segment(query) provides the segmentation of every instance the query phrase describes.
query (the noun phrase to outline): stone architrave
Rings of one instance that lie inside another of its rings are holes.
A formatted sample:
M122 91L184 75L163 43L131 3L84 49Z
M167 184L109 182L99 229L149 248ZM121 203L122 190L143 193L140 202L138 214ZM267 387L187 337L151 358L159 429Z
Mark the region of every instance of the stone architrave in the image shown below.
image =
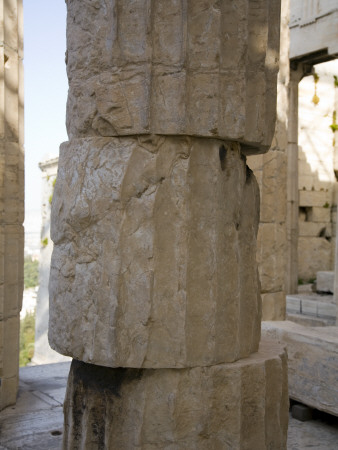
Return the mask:
M256 239L259 216L259 192L256 180L246 163L246 155L265 152L269 147L274 130L278 60L280 1L248 1L184 0L90 1L68 0L67 68L70 85L67 112L68 142L62 145L53 202L51 235L54 242L50 279L50 319L49 336L51 347L82 362L74 363L69 380L65 412L65 448L132 448L248 448L269 448L275 434L277 448L285 448L287 404L285 386L286 368L283 350L279 347L270 352L258 349L260 338L261 302L256 260ZM131 437L130 422L143 437ZM233 416L230 422L223 406L228 404ZM253 411L260 411L253 427ZM279 389L270 388L278 378ZM97 444L90 438L92 432L97 438Z

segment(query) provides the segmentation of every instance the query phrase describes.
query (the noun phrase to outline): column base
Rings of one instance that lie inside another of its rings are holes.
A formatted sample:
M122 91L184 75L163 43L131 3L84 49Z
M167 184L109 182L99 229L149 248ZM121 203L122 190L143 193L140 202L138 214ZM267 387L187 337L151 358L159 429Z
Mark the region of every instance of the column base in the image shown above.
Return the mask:
M109 368L73 361L70 372L64 408L65 420L64 449L166 449L170 450L213 449L286 449L288 417L287 361L284 349L273 341L263 340L258 351L247 358L231 363L186 369L141 369Z

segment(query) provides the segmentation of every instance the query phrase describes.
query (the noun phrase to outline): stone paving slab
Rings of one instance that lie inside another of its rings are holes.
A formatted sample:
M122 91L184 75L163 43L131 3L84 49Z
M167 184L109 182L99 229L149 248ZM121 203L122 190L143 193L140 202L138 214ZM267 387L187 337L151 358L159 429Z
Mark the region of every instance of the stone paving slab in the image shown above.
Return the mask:
M47 450L61 449L62 445L63 417L63 411L62 407L65 394L67 380L70 363L63 363L26 367L20 369L20 376L19 391L16 405L5 409L0 414L0 450L5 449L11 450L22 449Z
M287 446L287 450L303 450L307 449L318 450L337 450L338 446L338 418L334 418L329 422L326 420L311 420L306 422L302 422L292 418L290 414L289 424Z
M318 295L320 294L305 292L307 293L302 293L290 295L286 295L286 305L287 313L327 319L335 321L336 315L336 305L334 301L333 295Z
M309 406L333 415L338 416L338 374L338 327L333 326L327 327L307 327L288 321L262 322L262 336L275 339L287 347L288 359L289 395L292 399L305 404Z

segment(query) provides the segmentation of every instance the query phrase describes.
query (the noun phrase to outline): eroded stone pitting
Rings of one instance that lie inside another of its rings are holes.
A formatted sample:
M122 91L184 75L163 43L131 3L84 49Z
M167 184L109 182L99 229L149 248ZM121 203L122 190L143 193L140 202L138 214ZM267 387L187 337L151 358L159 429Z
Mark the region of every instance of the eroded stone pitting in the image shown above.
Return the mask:
M254 243L256 238L259 212L259 195L254 176L247 177L247 169L238 144L209 139L170 137L140 139L127 138L97 138L79 139L63 145L59 163L59 171L54 193L52 217L52 235L55 245L52 261L50 286L51 312L49 337L52 347L77 359L110 367L180 367L217 364L247 356L257 349L260 333L259 326L261 311ZM220 162L220 148L224 148L224 171Z
M286 376L286 355L279 345L272 341L264 340L261 344L259 352L237 362L207 367L188 368L178 370L172 369L144 370L99 367L73 361L70 373L64 407L65 417L64 448L115 448L136 449L161 448L217 450L242 448L279 449L285 448L288 417L288 402Z
M99 0L94 5L90 2L68 1L68 26L67 69L70 85L67 109L67 129L70 137L138 135L144 134L187 135L236 140L253 147L255 152L267 151L273 135L275 116L276 78L278 69L279 27L275 26L280 14L278 0L261 0L257 2L248 2L244 0L233 2L213 0L203 1L187 1L149 0L108 2Z

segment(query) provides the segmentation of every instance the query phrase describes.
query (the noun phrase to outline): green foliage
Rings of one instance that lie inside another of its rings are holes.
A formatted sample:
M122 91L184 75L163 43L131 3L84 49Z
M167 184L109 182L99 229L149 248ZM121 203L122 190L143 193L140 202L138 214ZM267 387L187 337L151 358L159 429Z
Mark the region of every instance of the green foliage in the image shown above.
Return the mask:
M326 202L323 206L323 208L329 208L330 206L328 202Z
M19 363L20 367L25 366L32 360L34 353L35 328L35 312L33 313L27 312L26 316L20 321L20 344Z
M313 75L315 86L315 90L314 95L312 99L312 103L313 101L314 105L316 105L318 104L320 100L317 94L317 84L319 80L319 75L316 73L311 74Z
M332 118L332 124L330 126L331 130L334 132L338 130L337 117L336 111L333 111Z
M53 197L54 189L56 183L56 179L55 177L52 183L52 189L53 187L51 195L49 197L49 204L51 205Z
M48 238L47 237L42 240L41 241L42 246L45 247L48 245Z
M38 261L34 261L29 257L25 257L24 262L24 285L25 289L34 287L38 285L39 283L39 272L38 274L39 267L39 263Z
M333 77L334 77L334 87L337 88L338 86L338 78L335 74Z
M303 285L304 283L303 279L299 278L298 281L298 285Z

